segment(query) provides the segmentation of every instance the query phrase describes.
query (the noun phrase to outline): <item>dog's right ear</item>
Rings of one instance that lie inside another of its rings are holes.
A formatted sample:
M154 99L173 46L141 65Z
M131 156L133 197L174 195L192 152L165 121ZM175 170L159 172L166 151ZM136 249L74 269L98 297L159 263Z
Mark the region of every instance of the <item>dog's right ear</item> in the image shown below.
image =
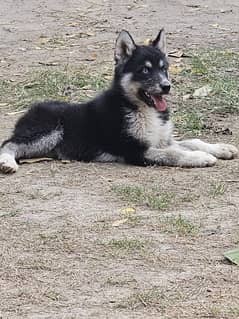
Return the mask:
M131 56L136 48L135 42L129 33L128 31L122 30L118 37L116 41L115 52L115 60L116 64L118 64L127 61Z
M163 29L161 29L157 36L155 40L152 41L152 46L156 47L158 49L163 53L166 55L167 55L166 52L166 39L165 30Z

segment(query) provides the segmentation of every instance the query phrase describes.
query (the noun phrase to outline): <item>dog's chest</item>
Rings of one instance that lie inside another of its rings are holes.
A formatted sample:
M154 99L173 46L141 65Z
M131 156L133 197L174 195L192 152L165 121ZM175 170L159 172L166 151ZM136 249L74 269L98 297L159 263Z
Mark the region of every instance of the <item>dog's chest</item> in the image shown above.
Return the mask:
M160 147L162 148L168 146L171 140L172 129L172 125L171 121L164 121L159 117L159 113L153 108L144 107L134 112L132 112L127 116L128 120L128 132L130 135L143 142L146 142L149 146L154 147Z

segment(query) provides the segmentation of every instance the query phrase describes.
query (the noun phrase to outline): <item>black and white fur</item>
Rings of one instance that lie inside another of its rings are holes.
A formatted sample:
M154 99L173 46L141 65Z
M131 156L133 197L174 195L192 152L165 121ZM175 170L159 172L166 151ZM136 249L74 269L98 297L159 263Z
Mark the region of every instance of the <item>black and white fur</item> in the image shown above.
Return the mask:
M17 171L18 167L17 161L22 158L49 156L59 159L86 161L123 161L128 164L141 165L161 165L185 167L200 167L211 166L216 163L216 158L231 159L237 156L238 150L234 146L226 144L208 144L198 139L175 141L172 136L173 126L169 118L169 108L159 110L156 106L158 100L159 106L163 99L163 95L169 93L170 85L168 77L168 63L166 53L166 43L164 30L160 31L156 39L148 46L136 45L130 34L123 30L117 38L115 52L115 60L116 64L114 78L110 88L89 102L80 104L72 104L54 101L35 104L17 123L11 138L3 143L0 150L0 171L4 173L12 173Z

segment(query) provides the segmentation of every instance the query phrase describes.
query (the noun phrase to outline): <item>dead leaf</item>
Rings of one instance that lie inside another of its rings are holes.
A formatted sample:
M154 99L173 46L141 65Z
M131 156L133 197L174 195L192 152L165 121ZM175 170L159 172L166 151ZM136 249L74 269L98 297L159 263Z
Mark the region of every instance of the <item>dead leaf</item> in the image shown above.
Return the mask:
M187 94L183 96L183 101L185 101L193 97L192 96L191 94Z
M175 75L179 74L184 68L182 66L175 64L171 64L169 68L169 72Z
M7 113L5 114L12 116L10 115L15 115L26 112L26 109L24 109L22 110L16 111Z
M68 25L68 26L73 27L78 27L80 23L78 21L76 22L70 22Z
M222 27L217 23L213 24L209 24L209 26L210 26L217 29L224 31L231 31L229 30L231 29Z
M124 16L124 19L128 20L126 19L132 19L134 17L132 16Z
M185 6L189 7L194 8L198 8L201 6L198 4L188 4Z
M171 51L167 54L172 57L176 57L179 58L183 56L183 51L181 50L175 50Z
M128 215L136 212L136 209L132 207L129 207L121 209L121 213L124 214Z
M57 66L60 64L56 62L43 62L39 61L38 63L41 65L48 66Z
M80 32L76 34L69 35L68 38L73 38L71 39L78 38L85 38L95 36L95 33L91 32Z
M127 222L129 220L127 218L123 218L125 219L118 220L112 223L113 228L114 227L117 227Z
M208 25L211 26L215 28L219 28L221 26L217 23L213 24Z
M217 128L212 131L217 134L228 135L232 135L232 131L228 128Z
M28 83L24 85L24 89L30 89L35 87L39 85L39 83L37 82L31 82L33 83Z
M234 11L231 9L227 9L229 10L223 9L221 9L220 12L223 13L231 13Z
M195 90L193 94L193 97L204 97L208 96L211 91L212 91L212 87L208 85L206 85L202 87Z
M19 160L20 165L21 164L26 164L24 163L29 164L36 163L44 161L50 161L54 160L53 158L43 157L41 158L37 158L27 159L23 159Z
M186 57L191 57L190 55L185 53L180 49L178 50L173 50L168 53L168 56L177 58Z
M237 265L239 265L239 248L237 248L232 250L231 250L224 253L224 257L228 259L228 260Z
M96 57L94 56L90 56L92 57L88 57L83 60L86 61L90 61L88 62L92 61L95 61L96 59Z
M42 35L41 35L38 40L37 42L42 45L43 45L49 42L50 40L50 38L46 36Z

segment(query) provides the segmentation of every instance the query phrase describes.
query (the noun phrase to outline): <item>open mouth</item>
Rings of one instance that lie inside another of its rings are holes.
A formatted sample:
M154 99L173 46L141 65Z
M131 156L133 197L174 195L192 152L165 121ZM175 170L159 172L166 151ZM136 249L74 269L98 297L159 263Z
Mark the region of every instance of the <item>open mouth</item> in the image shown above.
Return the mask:
M154 106L158 111L163 112L167 110L167 104L162 94L152 94L146 91L141 90L141 95L144 100L148 105L153 106Z

